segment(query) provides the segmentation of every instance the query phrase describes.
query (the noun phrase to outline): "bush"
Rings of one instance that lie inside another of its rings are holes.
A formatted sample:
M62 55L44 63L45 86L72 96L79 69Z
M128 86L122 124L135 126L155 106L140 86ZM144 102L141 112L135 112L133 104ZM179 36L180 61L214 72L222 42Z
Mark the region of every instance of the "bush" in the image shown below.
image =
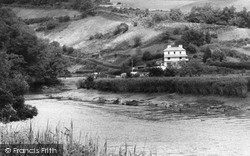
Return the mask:
M159 76L163 76L164 75L164 71L160 68L150 68L149 71L149 76L152 77Z
M173 32L173 35L180 35L181 33L181 28L175 28Z
M53 29L58 26L58 22L54 21L55 20L51 20L47 22L47 27L46 25L47 29L48 30L49 30Z
M127 31L128 31L129 27L126 23L121 23L121 24L117 26L113 33L114 36L119 34L124 33Z
M164 42L168 42L168 41L170 37L170 33L167 31L166 31L162 33L160 37L160 41Z
M198 49L196 45L195 47L195 45L191 43L191 45L190 43L186 49L189 54L193 54L197 53Z
M169 77L173 77L177 75L177 70L173 68L166 68L164 72L164 76Z
M78 80L76 84L77 88L77 89L84 88L91 89L89 88L94 88L94 77L91 75L89 75L89 77L88 75L86 79L82 79Z
M18 117L20 121L21 120L24 120L30 118L30 119L37 115L38 114L38 110L36 109L37 108L29 105L23 105L25 106L17 111L18 112L15 118L15 121ZM14 120L12 117L11 120Z
M137 47L141 45L141 38L137 36L137 37L134 38L133 41L134 39L134 43L133 47Z
M98 90L105 91L121 92L142 93L153 93L162 92L173 93L175 92L183 94L195 94L208 95L210 94L227 96L247 97L247 80L240 78L233 77L233 78L228 77L220 78L197 77L193 78L186 78L188 77L180 78L160 78L152 77L150 78L142 78L120 79L100 79L95 82L95 85Z
M24 19L24 22L28 25L37 23L41 23L46 22L52 20L52 17L42 17L40 18L34 18L28 19Z
M70 17L67 15L65 16L58 17L58 21L61 22L66 22L70 21Z

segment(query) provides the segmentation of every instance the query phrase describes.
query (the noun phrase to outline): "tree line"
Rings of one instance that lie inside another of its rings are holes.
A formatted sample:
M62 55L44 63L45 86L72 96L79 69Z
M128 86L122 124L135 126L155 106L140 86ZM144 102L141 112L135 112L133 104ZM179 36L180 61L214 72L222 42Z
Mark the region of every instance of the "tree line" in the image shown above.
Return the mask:
M67 60L61 56L62 49L58 43L50 43L44 40L38 39L25 23L15 16L15 14L10 9L2 8L0 10L0 102L0 121L5 120L15 121L18 120L23 120L27 118L31 118L38 113L37 112L36 108L24 104L24 99L23 95L31 88L37 88L37 86L46 85L51 85L59 82L57 78L58 75L66 71Z
M190 12L186 17L186 20L189 22L200 23L212 24L223 25L229 25L236 26L244 28L246 27L249 28L250 26L250 11L249 11L245 8L239 11L236 11L236 8L233 6L229 7L225 7L222 9L218 8L214 8L210 5L208 4L201 7L193 7Z

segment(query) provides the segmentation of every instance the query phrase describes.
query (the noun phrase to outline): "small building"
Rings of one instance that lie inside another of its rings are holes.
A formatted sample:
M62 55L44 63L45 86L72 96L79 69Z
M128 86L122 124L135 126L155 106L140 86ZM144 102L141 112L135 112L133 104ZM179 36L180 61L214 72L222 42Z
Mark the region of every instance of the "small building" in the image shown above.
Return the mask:
M184 61L187 62L189 60L185 50L182 45L180 45L177 47L172 47L171 45L167 45L169 46L164 50L164 60L162 65L164 69L165 68L172 66L178 68L179 68L179 63L180 61Z

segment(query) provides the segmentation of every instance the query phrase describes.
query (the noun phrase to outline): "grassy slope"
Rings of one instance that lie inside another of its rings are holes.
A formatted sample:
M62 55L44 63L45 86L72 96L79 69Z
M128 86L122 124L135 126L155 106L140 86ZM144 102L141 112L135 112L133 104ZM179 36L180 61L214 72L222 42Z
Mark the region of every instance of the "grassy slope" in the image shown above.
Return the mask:
M35 18L46 17L46 16L50 17L59 16L63 16L67 15L71 17L74 17L74 15L80 15L80 13L78 11L62 9L49 10L41 9L34 9L18 8L12 8L12 9L17 16L22 18L23 19Z
M116 50L109 53L109 55L115 53L119 54L132 55L137 51L131 47L126 47L122 49L118 50L119 48L123 46L123 42L125 41L129 43L129 45L133 45L133 38L137 36L141 38L144 43L155 38L160 32L152 29L148 29L141 26L133 27L131 21L133 20L126 18L124 18L108 14L100 14L94 17L89 17L85 19L80 20L71 22L66 25L62 28L58 28L48 33L38 33L38 36L42 38L46 38L53 41L58 41L62 45L72 46L75 48L80 48L83 52L92 53L97 53L101 50L106 49L112 49L116 48ZM13 8L14 12L21 18L32 18L50 16L59 16L66 15L73 16L79 14L77 11L61 10L23 9L17 8ZM241 28L234 28L232 29L219 31L218 40L228 40L244 38L250 38L250 30ZM124 34L116 36L110 39L100 40L95 40L89 41L89 37L97 33L101 33L105 34L114 30L116 26L124 22L129 25L129 31ZM199 24L185 23L163 23L160 27L170 28L181 27L185 25L195 28L199 28L201 26ZM158 50L161 50L165 48L165 44L157 45L158 43L154 45L154 44L142 47L142 51L148 50L154 53ZM222 1L225 2L226 0L215 1L209 0L205 0L197 2L187 0L191 6L191 2L196 3L201 5L205 1L209 1L215 4L219 4L223 5ZM117 60L121 60L121 58L114 58L105 58L105 61L112 62ZM126 2L130 3L141 4L141 0L133 1L127 0ZM236 1L228 0L228 4L234 3L235 4L240 4L241 0ZM188 2L179 1L175 1L174 5L181 3L185 4ZM147 0L145 5L153 0ZM165 0L164 3L168 1L170 0Z

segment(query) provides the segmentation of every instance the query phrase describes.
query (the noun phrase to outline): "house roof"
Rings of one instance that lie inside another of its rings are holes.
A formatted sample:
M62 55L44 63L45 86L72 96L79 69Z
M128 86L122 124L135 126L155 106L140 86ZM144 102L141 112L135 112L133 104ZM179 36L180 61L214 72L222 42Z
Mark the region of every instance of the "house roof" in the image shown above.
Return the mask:
M185 54L178 54L174 55L164 55L165 59L167 57L189 57Z
M180 47L169 47L164 50L165 51L185 51L185 49Z

